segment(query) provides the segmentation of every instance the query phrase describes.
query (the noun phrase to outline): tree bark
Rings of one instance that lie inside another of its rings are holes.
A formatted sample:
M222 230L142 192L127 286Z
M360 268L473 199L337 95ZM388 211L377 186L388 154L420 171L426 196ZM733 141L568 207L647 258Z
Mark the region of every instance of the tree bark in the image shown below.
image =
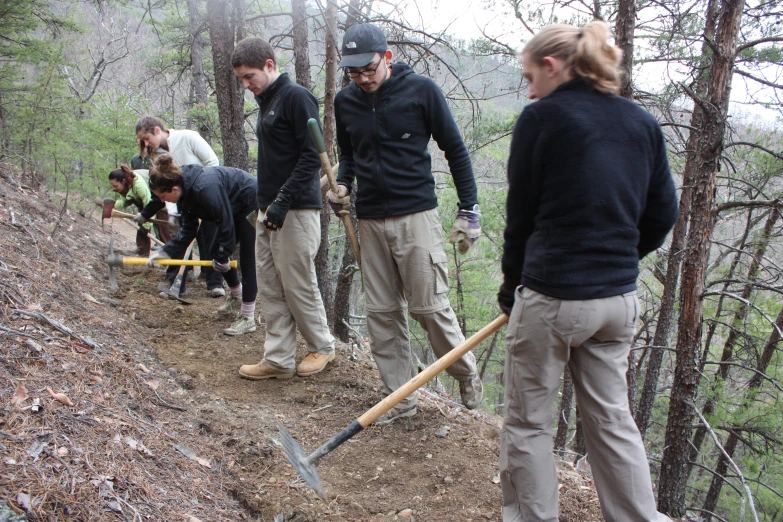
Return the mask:
M244 0L233 0L229 2L222 0L207 0L208 21L215 73L215 80L218 110L223 148L223 165L248 170L248 149L244 134L244 90L231 64L231 57L234 48L235 38L240 39L244 36Z
M697 148L687 153L697 156L698 169L692 195L692 208L686 253L683 267L676 351L677 355L667 423L658 494L659 510L671 516L680 518L685 515L688 462L690 451L690 435L693 413L690 405L695 400L700 378L698 371L701 345L705 275L716 214L714 210L716 177L723 148L731 81L736 54L738 31L745 0L724 0L713 46L714 50L706 99L696 99L695 103L705 109L704 124L700 127Z
M567 440L569 425L569 421L571 413L573 401L573 381L570 370L566 364L563 377L563 384L558 419L558 425L553 445L555 452L562 452L565 448Z
M587 453L582 424L580 416L579 408L577 405L576 412L576 419L574 443L572 448L575 453L574 464L575 464Z
M670 333L673 322L681 264L683 257L691 209L692 192L698 169L698 157L694 154L688 154L683 172L683 180L679 206L679 217L673 231L667 263L666 276L656 328L653 339L653 346L668 346ZM665 350L653 348L648 359L644 384L635 417L635 421L643 438L645 437L657 393L659 377ZM708 88L707 60L712 51L706 42L702 48L704 63L697 67L696 80L694 91L700 97L705 96ZM713 39L717 17L718 0L709 0L707 7L704 33L706 38ZM702 127L705 115L701 105L695 103L690 125L694 130ZM695 151L698 145L699 133L693 130L689 135L686 150Z
M294 54L296 83L311 91L312 85L310 71L310 63L308 41L309 30L307 22L306 0L291 0L291 4L293 23L293 32ZM327 11L329 7L327 3Z
M616 16L615 29L615 38L616 44L623 52L622 60L620 64L621 73L621 79L620 88L618 94L630 100L633 100L632 80L634 33L636 18L636 0L620 0L618 4L618 11Z
M191 107L201 110L206 109L208 102L208 97L206 85L206 77L203 65L203 41L201 37L201 25L202 21L199 12L199 8L200 0L186 0L188 12L191 42L191 53L190 51L192 80L191 82L193 95ZM208 133L208 128L204 117L196 117L196 123L199 132L205 140L209 140Z

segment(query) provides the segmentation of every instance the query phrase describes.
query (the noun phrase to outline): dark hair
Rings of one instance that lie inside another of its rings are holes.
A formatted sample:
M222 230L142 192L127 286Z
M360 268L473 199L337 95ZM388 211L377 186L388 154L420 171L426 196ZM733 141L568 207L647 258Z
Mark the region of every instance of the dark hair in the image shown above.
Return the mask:
M563 60L570 75L583 78L586 82L599 91L616 93L619 87L619 73L617 69L623 52L608 41L610 34L609 28L604 21L592 21L582 28L563 24L556 24L545 27L528 42L523 51L533 62L540 63L545 57L550 56Z
M238 43L233 52L231 60L233 67L245 66L263 70L266 66L267 60L271 59L277 67L277 63L274 51L271 45L267 41L260 38L245 38Z
M151 189L161 192L169 192L176 186L184 187L184 181L180 167L177 165L172 154L164 153L154 159L149 171L149 185Z
M163 122L162 120L157 117L149 115L146 115L138 120L136 124L136 133L143 130L146 132L153 132L155 127L159 127L162 131L166 132L169 130Z
M126 186L131 186L136 175L132 169L126 165L122 164L119 168L112 170L109 174L109 180L113 180L125 183Z

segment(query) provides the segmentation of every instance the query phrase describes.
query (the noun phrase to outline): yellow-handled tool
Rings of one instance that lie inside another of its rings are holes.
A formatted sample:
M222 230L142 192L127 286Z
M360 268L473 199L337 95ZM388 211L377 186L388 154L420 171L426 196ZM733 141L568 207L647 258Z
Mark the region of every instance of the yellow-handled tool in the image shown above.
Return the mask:
M321 160L322 169L328 181L329 186L333 193L337 193L338 186L330 161L326 152L324 140L319 123L315 118L308 119L308 127L315 146ZM343 222L346 234L354 252L357 262L361 269L361 260L359 243L354 229L348 214L343 214L341 218Z
M108 256L107 262L110 267L128 265L146 265L149 259L145 257L130 257L113 254ZM156 259L155 263L166 266L170 265L181 266L193 266L212 267L212 261L206 260L192 260L170 259ZM237 268L237 260L232 260L228 265L232 268Z

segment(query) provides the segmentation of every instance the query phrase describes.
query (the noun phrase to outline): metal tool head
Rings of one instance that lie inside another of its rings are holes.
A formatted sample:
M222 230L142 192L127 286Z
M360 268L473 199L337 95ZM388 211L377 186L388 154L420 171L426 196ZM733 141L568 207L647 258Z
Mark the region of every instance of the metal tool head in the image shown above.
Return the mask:
M180 297L179 292L179 287L175 284L170 287L163 282L158 283L158 290L162 292L165 296L174 298L178 301L183 304L189 305L193 304L192 302L184 299ZM174 287L177 286L177 288Z
M102 212L102 229L103 231L104 220L112 218L112 211L115 205L115 200L109 198L103 199Z
M281 423L277 423L277 427L280 433L280 442L282 446L283 452L290 464L313 491L321 498L325 500L326 496L319 474L313 462L310 461L302 449L289 433L285 429Z
M117 264L112 262L116 258L121 256L114 254L113 248L114 234L113 236L113 229L109 245L109 253L107 257L107 261L109 268L109 279L110 287L113 291L118 289L118 283L114 271L114 266L117 266ZM121 260L120 258L119 264L121 264Z

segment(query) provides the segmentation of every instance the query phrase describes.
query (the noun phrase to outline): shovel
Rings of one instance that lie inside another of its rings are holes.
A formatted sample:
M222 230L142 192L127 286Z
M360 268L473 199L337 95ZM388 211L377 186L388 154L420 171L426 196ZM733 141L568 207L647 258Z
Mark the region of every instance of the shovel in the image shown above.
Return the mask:
M317 470L313 464L358 433L415 391L455 362L502 326L508 322L508 316L503 314L492 321L475 334L453 349L366 412L308 456L304 452L282 425L278 423L283 451L288 461L299 474L309 487L313 489L320 498L325 499L325 493Z
M159 290L168 296L172 297L184 304L192 305L192 302L181 298L180 295L181 288L184 278L184 273L186 268L183 264L179 269L174 281L170 288L163 282L159 283L158 288ZM189 259L194 244L196 240L194 239L187 248L185 253L182 259Z

